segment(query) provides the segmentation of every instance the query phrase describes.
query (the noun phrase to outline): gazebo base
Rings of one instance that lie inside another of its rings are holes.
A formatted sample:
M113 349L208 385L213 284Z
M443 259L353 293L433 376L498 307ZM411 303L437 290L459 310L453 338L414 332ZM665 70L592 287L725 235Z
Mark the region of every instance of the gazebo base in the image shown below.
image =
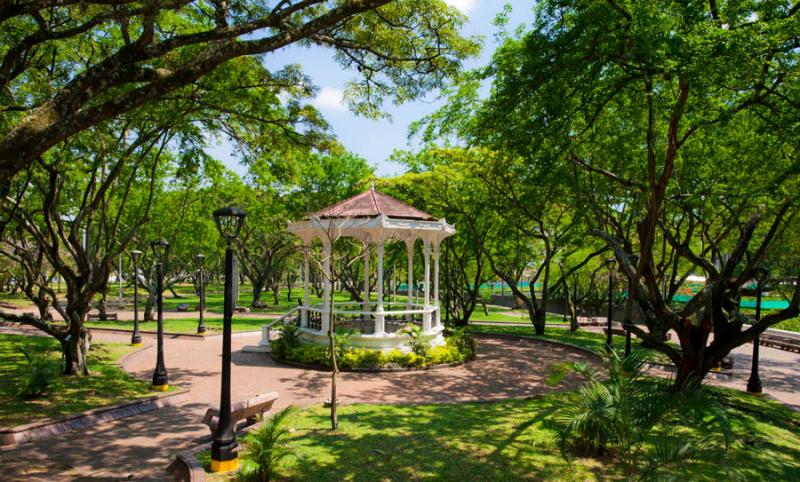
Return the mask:
M372 334L366 335L354 335L348 341L347 346L354 347L359 347L374 350L378 350L386 352L396 349L406 352L412 351L409 345L411 339L408 335L397 333L387 333L379 335ZM307 342L320 345L328 345L329 341L327 333L306 328L300 328L300 338ZM443 327L433 328L433 329L426 334L430 337L430 346L441 346L445 344L445 340L443 334Z

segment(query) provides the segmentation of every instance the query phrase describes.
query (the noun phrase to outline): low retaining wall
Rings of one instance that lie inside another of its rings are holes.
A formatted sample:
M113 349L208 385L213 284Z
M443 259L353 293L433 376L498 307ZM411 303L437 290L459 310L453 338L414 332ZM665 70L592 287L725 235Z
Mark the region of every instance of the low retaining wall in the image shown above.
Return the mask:
M152 396L136 400L90 410L62 417L45 419L14 427L0 428L0 446L12 446L31 441L49 438L71 430L86 428L103 423L147 412L180 403L189 399L189 390L182 389L177 391Z

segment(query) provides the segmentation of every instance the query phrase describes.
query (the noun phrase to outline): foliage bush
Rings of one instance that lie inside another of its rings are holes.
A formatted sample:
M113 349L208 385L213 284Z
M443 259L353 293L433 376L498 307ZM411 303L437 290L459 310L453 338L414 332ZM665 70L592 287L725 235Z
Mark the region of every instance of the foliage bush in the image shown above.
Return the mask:
M59 372L57 363L46 355L33 355L20 346L19 350L24 356L28 363L27 369L22 380L20 380L19 386L17 392L17 397L21 399L28 399L38 397L44 395L49 387L53 384Z
M277 357L282 359L286 357L289 350L299 347L301 344L299 326L295 324L283 324L276 327L276 331L280 331L281 335L279 338L270 342L272 353Z
M425 357L430 347L431 336L425 334L421 326L413 323L409 323L400 330L400 333L408 335L410 339L409 346L411 348L412 352L421 357Z
M384 368L415 368L445 364L456 363L474 359L475 355L475 341L471 334L460 331L446 338L446 345L426 348L424 356L413 351L406 353L398 349L385 352L357 347L348 347L343 345L337 345L337 361L340 368L345 369ZM327 367L330 367L330 353L327 346L310 344L301 344L290 348L279 339L271 342L272 352L277 359Z
M269 482L278 463L290 453L284 441L289 432L285 426L286 419L296 410L294 406L289 406L265 419L260 418L261 426L246 436L243 441L246 447L243 454L244 464L238 475L237 479L244 482Z
M558 384L567 373L575 372L590 382L573 392L568 403L556 413L559 443L565 456L572 453L582 456L615 456L623 462L628 480L632 480L637 469L643 479L650 480L670 477L674 480L686 480L680 472L689 470L694 463L716 461L724 468L726 452L731 440L731 427L725 410L715 394L698 383L691 384L677 392L669 380L651 378L644 375L645 359L642 352L636 351L623 358L615 352L603 354L605 370L597 370L587 362L576 362L554 365L547 380L551 384ZM684 432L678 433L674 428L677 422L688 422L697 427L704 427L703 433L720 433L719 437L693 437ZM739 479L741 474L729 470L726 480Z

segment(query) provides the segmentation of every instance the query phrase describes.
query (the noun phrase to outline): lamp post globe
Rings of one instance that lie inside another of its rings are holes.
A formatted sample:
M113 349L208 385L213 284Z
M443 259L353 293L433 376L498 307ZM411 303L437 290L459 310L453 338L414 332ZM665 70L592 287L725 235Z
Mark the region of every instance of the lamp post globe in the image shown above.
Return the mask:
M204 322L205 294L205 283L203 265L205 255L199 252L195 257L198 266L199 300L199 322L198 324L197 333L202 334L207 331Z
M211 446L211 472L224 472L236 469L238 465L237 442L231 419L231 325L234 308L234 288L235 278L234 267L236 254L233 248L233 243L237 238L245 221L245 212L237 208L229 207L216 210L213 214L219 233L226 242L225 264L222 363L221 386L218 424Z
M760 337L756 336L753 341L752 359L750 376L747 385L747 391L751 393L762 393L762 384L759 373L759 359ZM769 272L764 267L759 267L754 270L753 276L756 282L756 296L755 319L757 323L761 318L761 300L763 288Z
M609 268L609 277L607 299L608 304L606 336L606 349L609 353L612 350L613 344L612 321L613 315L613 298L614 276L614 267L617 260L613 257L606 260Z
M142 254L142 252L138 250L134 250L129 253L132 262L134 293L133 305L134 315L134 327L130 345L139 346L142 344L142 338L140 332L138 313L138 262Z
M168 388L168 376L164 361L163 324L163 264L166 259L170 245L164 238L151 242L151 246L156 264L157 318L157 353L156 366L153 374L152 383L154 389L160 391L166 391Z

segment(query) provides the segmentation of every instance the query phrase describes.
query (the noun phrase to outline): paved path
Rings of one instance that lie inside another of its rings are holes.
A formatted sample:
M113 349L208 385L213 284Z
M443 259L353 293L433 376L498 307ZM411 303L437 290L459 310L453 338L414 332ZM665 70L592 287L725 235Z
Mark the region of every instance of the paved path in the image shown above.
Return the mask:
M759 372L763 387L763 391L793 409L800 411L800 374L797 369L800 365L800 354L764 346L760 346ZM752 344L746 344L733 350L730 355L734 358L734 366L731 376L711 374L706 379L713 384L745 391L750 374L752 363ZM582 329L603 333L601 327L583 327ZM677 337L673 334L673 340Z
M763 387L763 391L793 409L800 411L800 373L798 369L800 365L800 354L764 346L760 346L759 372ZM734 359L734 367L731 377L712 374L706 379L714 384L745 391L752 364L752 344L747 344L734 349L731 353ZM506 323L475 322L476 325L530 326L530 323ZM582 330L603 333L603 327L583 326ZM615 323L615 328L623 329L621 325Z
M3 469L2 480L103 480L126 479L130 476L152 480L164 478L163 470L176 453L199 442L208 435L208 429L198 422L208 406L218 405L221 337L205 340L166 339L165 356L171 384L191 388L191 400L183 404L93 427L78 433L66 433L54 439L25 444L15 449L0 451L0 465ZM481 336L477 361L460 366L428 371L387 373L342 373L338 385L341 403L426 403L499 399L534 396L549 391L545 381L549 365L555 361L590 359L589 355L573 349L533 340L509 340ZM277 408L292 404L307 406L324 402L329 393L330 373L278 365L265 355L241 352L242 346L256 344L260 336L255 334L233 338L233 399L238 400L271 391L280 393ZM145 347L127 358L123 366L140 378L150 379L155 356L153 337L147 337ZM95 341L128 341L127 334L95 333ZM567 380L564 386L573 386L576 380Z

